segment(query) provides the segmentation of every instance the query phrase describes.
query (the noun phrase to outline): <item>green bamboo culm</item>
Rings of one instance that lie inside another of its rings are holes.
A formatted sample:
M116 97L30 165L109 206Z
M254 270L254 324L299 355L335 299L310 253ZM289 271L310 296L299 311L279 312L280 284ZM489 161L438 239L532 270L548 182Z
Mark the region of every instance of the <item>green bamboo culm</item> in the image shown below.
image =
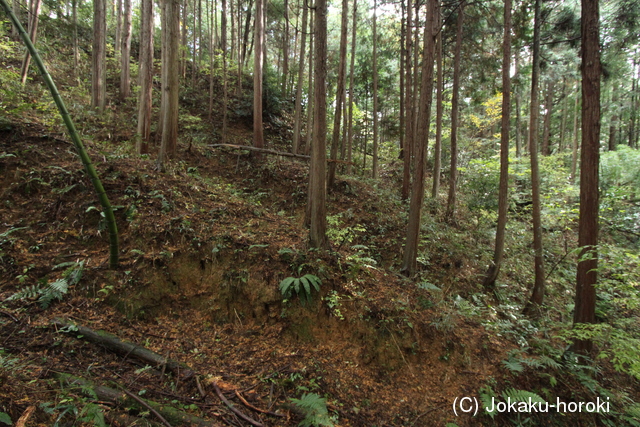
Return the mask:
M36 64L45 82L51 93L83 164L91 180L100 201L102 207L109 232L110 248L110 268L117 268L119 261L119 247L117 226L112 208L103 186L80 138L67 109L52 79L35 47L19 21L8 4L6 0L0 0L0 4L9 18L17 29Z

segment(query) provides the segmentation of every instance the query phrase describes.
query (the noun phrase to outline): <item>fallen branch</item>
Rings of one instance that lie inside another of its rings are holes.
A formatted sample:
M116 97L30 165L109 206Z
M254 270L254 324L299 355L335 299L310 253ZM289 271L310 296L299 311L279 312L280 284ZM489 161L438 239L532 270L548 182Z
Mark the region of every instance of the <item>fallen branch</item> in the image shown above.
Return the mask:
M62 332L78 337L80 334L82 339L98 344L111 351L128 357L130 356L138 359L150 365L157 367L165 367L177 376L183 375L187 379L191 378L195 373L185 365L177 361L166 358L156 353L138 345L122 341L113 335L102 331L96 332L89 328L56 319L52 323Z
M6 311L0 310L0 314L1 314L10 318L16 323L19 323L19 319L10 313Z
M200 427L210 427L212 422L182 411L172 406L167 405L140 398L127 391L121 391L108 387L95 384L86 379L66 374L57 373L53 375L69 386L80 386L80 392L91 398L97 398L102 401L106 401L124 407L135 406L147 410L151 410L158 419L163 420L162 424L166 426L171 426L170 422L176 425L186 425Z
M213 144L208 146L212 148L217 148L224 147L239 150L246 150L258 152L266 154L297 158L309 160L310 156L285 152L278 151L269 149L259 148L251 146L243 145L221 144Z
M252 425L256 427L264 427L264 425L254 420L235 408L233 404L226 399L219 388L216 383L212 383L217 395L221 400L221 401L227 405L231 411L244 420L248 422Z
M288 157L292 157L306 160L310 160L311 157L307 155L297 154L262 148L245 145L221 144L212 144L208 147L215 148L229 148L237 150L246 150L258 152L266 154L273 155ZM333 163L344 164L349 164L353 165L355 163L349 161L333 159L327 159L327 162Z
M245 398L236 390L235 393L236 395L243 404L249 408L257 412L262 413L273 416L285 418L285 415L272 412L258 408L254 406L247 402Z
M150 405L148 404L137 396L125 389L123 389L123 392L131 398L133 399L150 411L161 423L168 427L172 427L170 423L159 413Z
M33 405L28 407L19 419L16 424L16 427L25 427L27 422L35 410L37 406Z

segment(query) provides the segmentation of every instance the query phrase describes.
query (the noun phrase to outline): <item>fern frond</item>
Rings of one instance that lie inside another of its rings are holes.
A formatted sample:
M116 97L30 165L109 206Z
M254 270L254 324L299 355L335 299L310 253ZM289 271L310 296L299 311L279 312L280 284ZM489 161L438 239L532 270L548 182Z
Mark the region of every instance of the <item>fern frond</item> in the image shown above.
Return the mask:
M305 414L305 419L298 425L302 427L334 427L334 422L330 419L326 403L327 399L323 398L313 392L308 394L304 394L300 399L291 398L290 400Z
M14 294L10 296L10 297L6 299L10 301L17 300L34 299L41 295L42 290L39 285L32 285L26 287Z
M541 397L537 394L529 391L516 389L514 388L510 388L504 391L503 391L502 395L505 400L509 399L516 402L528 402L530 401L534 403L545 403L546 401Z

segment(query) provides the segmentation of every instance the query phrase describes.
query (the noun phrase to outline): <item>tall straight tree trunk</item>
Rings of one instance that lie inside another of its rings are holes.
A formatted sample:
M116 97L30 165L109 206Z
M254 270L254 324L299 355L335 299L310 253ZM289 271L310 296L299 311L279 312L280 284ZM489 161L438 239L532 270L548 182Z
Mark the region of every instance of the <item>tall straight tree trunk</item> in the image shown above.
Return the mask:
M41 0L31 0L29 4L29 37L34 45L37 40L37 29L39 20L39 16L41 7ZM28 72L30 66L31 56L28 50L24 56L21 68L21 84L24 86L26 83Z
M439 0L427 0L427 17L424 35L424 51L419 110L419 117L420 129L416 136L416 164L415 168L409 212L409 220L407 230L407 235L401 272L405 275L409 276L414 274L417 267L417 257L420 233L421 212L424 196L425 160L428 142L433 86L434 61L436 38L439 27L436 17L439 16Z
M612 87L612 92L611 103L613 111L610 123L609 129L609 133L608 148L610 152L616 150L617 144L617 134L618 116L617 111L618 105L618 92L615 87Z
M132 18L132 9L131 0L124 0L124 9L122 33L121 64L120 96L122 100L126 99L130 94L130 62L131 40Z
M326 233L327 226L326 219L326 134L327 127L326 120L326 87L327 65L327 0L316 0L315 5L315 61L314 96L315 100L314 127L309 178L310 230L309 235L309 247L324 249L329 248L329 242Z
M139 66L139 80L140 88L138 108L138 120L137 129L136 150L138 154L148 153L148 142L150 141L152 106L153 62L153 33L154 27L153 0L141 0L141 20L140 43Z
M502 71L502 97L501 139L500 162L500 180L499 189L498 220L496 234L495 248L493 262L488 268L483 285L484 289L493 289L500 270L503 258L508 206L509 168L509 150L511 106L511 81L510 76L511 54L511 0L505 0L504 5L504 25Z
M443 60L442 31L438 31L437 43L436 62L437 66L436 95L436 135L434 151L433 183L432 188L432 198L437 198L439 191L440 184L441 164L443 113L443 92L444 88L443 67ZM440 17L438 19L440 23L443 18Z
M215 31L213 30L216 13L216 9L215 8L216 2L213 0L209 9L210 11L209 28L211 29L209 39L210 46L209 51L209 66L210 70L209 79L209 96L208 119L211 120L213 115L214 93L214 85L215 81L214 79L215 75L214 71L215 65Z
M567 83L566 78L563 78L562 87L562 103L561 120L560 133L558 145L558 153L562 153L565 148L566 129L566 125L568 114L568 104L567 87Z
M411 181L411 167L413 154L414 138L414 118L413 74L412 59L413 45L413 22L412 17L413 7L411 0L407 0L407 21L405 43L406 43L405 64L405 112L406 116L405 121L405 144L402 151L403 165L403 177L401 193L402 200L407 200L409 196Z
M378 179L378 146L379 142L378 127L378 78L377 55L377 0L374 0L373 31L373 111L373 142L372 165L372 179Z
M72 0L72 14L73 36L73 46L74 68L74 75L75 79L79 82L79 72L80 60L79 56L78 35L77 9L79 0Z
M22 0L13 0L12 5L12 9L18 20L21 21L22 13L21 6L22 8ZM18 39L20 37L18 29L14 24L12 27L12 37L14 37L14 39Z
M288 99L288 90L289 60L289 31L290 33L289 24L289 0L284 0L284 20L285 26L283 38L283 48L282 52L283 56L282 82L281 84L282 88L281 92L284 99Z
M400 79L399 84L399 144L400 154L399 159L403 158L405 143L405 76L406 52L405 48L406 42L406 9L404 0L400 0L401 12L400 43L399 47L400 55L399 62L400 60L399 75Z
M115 36L114 45L114 49L116 60L119 56L121 51L122 41L122 0L115 0L113 4L115 9L116 21Z
M577 173L578 156L579 146L579 126L579 111L580 93L581 89L579 85L577 85L577 92L575 97L574 114L573 132L572 155L572 163L570 179L574 184Z
M335 182L338 152L340 139L340 129L343 106L345 102L346 59L348 24L348 0L342 0L341 33L339 51L340 58L337 83L336 102L332 139L330 151L330 157L332 161L328 166L327 188L333 188Z
M552 79L547 84L547 94L545 102L545 106L546 112L544 122L543 136L542 149L542 156L549 156L551 153L550 141L551 131L551 123L553 107L553 103L554 83Z
M541 25L540 12L540 0L535 0L535 17L533 51L533 65L531 81L531 101L529 137L532 187L532 213L534 257L534 270L535 280L532 294L524 312L533 316L538 316L540 308L543 302L545 287L544 265L542 235L540 188L540 180L538 160L539 85L540 67L540 29Z
M263 67L264 17L263 13L264 9L264 0L256 0L255 26L254 39L255 50L254 59L253 94L253 146L261 149L264 145L263 122L262 117L263 113L262 104L262 83Z
M222 0L221 11L221 39L222 49L223 71L223 116L222 139L223 144L227 144L228 120L228 83L227 66L228 62L227 41L227 0Z
M106 105L106 5L105 0L93 0L93 9L94 13L93 32L92 61L92 82L91 103L92 107L96 108L102 113Z
M574 324L582 324L595 323L596 286L597 280L598 256L597 251L599 227L598 221L599 211L599 156L600 124L600 85L601 71L599 37L599 0L582 0L582 18L581 23L582 45L582 121L583 125L581 159L580 192L580 212L578 245L582 250L577 269ZM580 354L589 355L592 349L592 342L588 340L574 342L573 350Z
M521 106L521 87L519 74L520 72L520 56L518 51L516 51L515 58L515 73L518 77L518 81L514 89L515 104L516 114L515 137L516 149L516 156L518 159L522 157L522 129Z
M311 95L314 93L314 62L313 58L315 58L314 54L315 42L314 44L315 24L314 25L315 17L315 13L311 15L310 24L310 41L309 56L308 89L307 93L309 94L308 98L309 102L307 114L307 131L305 148L304 153L308 155L311 150L311 144L314 126L313 127L314 116L315 96Z
M180 53L180 60L181 68L180 73L183 79L186 77L187 62L188 42L187 28L188 22L188 0L184 0L182 3L182 19L176 18L180 22L182 22L181 37L181 43L182 47Z
M353 6L352 25L350 62L349 81L349 106L347 152L347 174L352 174L353 148L354 131L353 120L354 92L354 75L356 51L357 29L357 0L353 0Z
M636 124L637 114L635 110L636 106L637 90L637 81L634 77L632 80L631 99L630 120L628 130L628 143L629 147L634 148L636 139ZM637 60L638 59L634 58L632 71L634 75L636 73L637 65Z
M301 140L302 116L302 91L304 79L305 59L306 37L308 18L308 8L306 4L304 4L302 14L302 22L300 51L298 67L298 78L296 90L293 142L292 150L293 154L298 154Z
M163 71L167 75L162 77L164 85L161 90L165 93L166 101L162 109L163 124L161 145L157 162L157 166L159 170L164 170L164 165L165 157L175 153L177 149L178 123L179 81L180 69L179 71L180 29L180 7L179 0L164 0L165 6L165 17L163 21L165 34L165 45L163 48L166 52L163 58L166 62Z
M457 147L458 131L459 109L460 71L462 35L465 1L463 0L460 4L458 11L456 41L454 60L451 117L451 147L450 151L451 155L450 171L449 176L449 188L446 212L446 216L449 221L454 221L456 198L457 177L458 177L457 165L458 151Z

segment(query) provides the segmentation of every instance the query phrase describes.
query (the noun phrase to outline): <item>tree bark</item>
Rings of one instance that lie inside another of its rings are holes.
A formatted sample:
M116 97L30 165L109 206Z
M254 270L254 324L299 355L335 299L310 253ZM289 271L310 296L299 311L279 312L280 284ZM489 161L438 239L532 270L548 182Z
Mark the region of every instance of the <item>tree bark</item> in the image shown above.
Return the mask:
M153 60L153 37L154 23L153 0L142 0L141 5L141 20L140 43L139 68L139 79L140 89L138 107L138 120L137 129L136 150L138 154L148 153L149 149L148 144L150 140L152 111L152 95L153 73L154 69Z
M74 75L79 84L79 73L80 59L79 55L78 38L78 29L77 12L78 0L72 0L72 14L73 36L73 46L74 68Z
M618 92L615 87L612 87L611 109L613 109L613 113L610 121L609 132L609 136L608 147L609 151L615 151L617 146L617 137L618 115L618 100L619 102Z
M578 85L577 92L575 97L574 114L573 133L572 154L572 161L570 180L574 184L577 173L578 156L579 144L579 140L578 136L580 130L578 126L580 95L580 91L581 89Z
M92 107L96 108L102 113L106 105L106 5L105 0L93 0L93 7L94 14L93 31L92 66L92 90L91 103Z
M264 17L264 0L256 0L255 24L254 41L254 65L253 88L253 145L258 148L264 147L264 139L262 99L263 92L262 83L263 67Z
M437 67L436 96L436 135L434 151L433 183L432 190L432 198L437 198L438 196L440 185L441 163L443 114L443 100L444 80L443 76L442 31L439 31L437 39L436 60ZM438 17L440 23L442 18Z
M378 139L379 138L378 131L378 78L377 53L377 0L374 0L373 31L373 62L372 66L373 80L373 142L372 165L372 179L378 179Z
M306 37L308 18L308 12L309 8L304 3L302 14L302 22L300 52L298 67L298 78L296 90L296 95L294 119L294 124L293 143L292 150L293 154L298 154L301 143L302 115L302 91L304 79L305 59Z
M326 233L327 224L326 219L326 101L327 53L327 0L316 0L315 9L315 40L314 95L315 103L313 141L311 152L311 162L309 176L309 187L310 221L309 244L311 248L328 249L329 243Z
M595 313L598 258L597 250L599 227L598 221L599 211L599 168L600 112L600 82L601 74L599 28L599 0L582 0L582 17L581 24L582 46L582 121L583 125L581 159L580 192L580 212L578 245L582 249L577 268L574 325L581 324L595 323ZM573 348L576 353L588 355L592 349L592 342L588 340L579 340L574 343Z
M521 84L520 82L521 78L519 74L520 72L520 63L519 59L520 57L519 52L516 52L515 57L515 72L517 77L518 75L518 80L515 86L514 91L516 115L515 133L516 155L518 159L522 157L522 139L521 98Z
M352 174L353 170L352 166L354 130L353 123L353 108L355 100L354 99L354 75L356 51L357 29L357 1L354 0L353 4L352 25L350 62L349 83L349 106L347 152L347 174Z
M540 0L535 0L535 22L534 26L533 63L531 82L531 101L529 138L532 188L532 212L534 255L534 270L535 280L532 295L524 310L526 314L537 317L544 298L545 284L541 217L540 182L538 159L538 142L539 92L540 58L540 28L541 24L540 13Z
M41 7L41 0L31 0L29 4L29 36L33 44L35 44L37 40L37 29L39 20L39 16ZM28 72L30 66L31 56L28 50L24 56L21 68L21 84L24 86L26 83Z
M283 16L285 27L283 37L283 51L282 49L283 59L282 80L281 87L282 85L281 94L283 99L288 99L288 86L289 64L289 31L290 33L289 24L289 0L284 0L283 9L284 7L284 18Z
M503 258L508 207L509 169L509 151L510 129L511 105L511 81L510 76L511 54L511 25L512 20L511 15L511 0L505 0L504 5L504 25L503 48L502 71L502 107L501 130L500 171L500 175L498 209L498 218L493 262L488 268L483 285L484 289L494 289L496 280L500 271Z
M465 1L463 0L460 4L458 11L457 24L456 43L454 58L452 98L451 127L451 136L450 140L451 146L450 152L451 156L449 179L449 189L447 202L446 215L449 221L454 221L456 200L456 192L458 174L457 167L458 156L457 141L458 137L459 105L460 77L460 70L463 22L464 14Z
M553 102L554 84L553 80L549 80L547 84L547 94L545 102L545 106L546 112L544 122L543 136L542 147L542 156L549 156L551 153L550 141L551 131L551 123L553 107Z
M338 152L340 140L340 130L342 115L342 110L345 103L346 58L348 25L348 0L342 0L341 33L339 51L340 58L339 63L336 98L336 105L334 117L334 121L332 139L330 151L330 158L335 161L329 164L328 168L327 187L332 189L335 183L336 172Z
M162 91L165 92L166 101L162 111L163 122L161 146L157 162L158 169L163 170L164 166L165 156L175 154L177 147L178 123L179 83L179 45L180 29L179 22L180 7L179 0L164 0L166 16L162 23L165 25L165 38L166 43L164 47L165 53L163 60L167 62L164 64L163 71L167 75L163 77L163 84Z
M403 163L403 177L401 195L402 200L407 200L409 197L411 182L411 168L413 153L414 139L414 129L413 72L412 62L413 42L413 21L412 17L413 7L410 0L407 0L407 20L405 41L406 45L405 60L405 108L404 108L406 116L405 121L405 142L402 153Z
M309 70L308 74L309 78L308 85L308 89L307 93L309 94L308 99L309 103L307 113L307 119L306 123L307 129L306 140L304 153L309 154L311 150L311 144L314 126L313 125L314 115L315 96L311 96L314 92L314 62L313 58L315 58L314 53L314 49L315 45L314 41L315 25L314 23L315 19L315 13L311 14L310 23L310 37L309 44L310 42L309 55Z
M122 0L115 0L113 4L115 9L116 21L115 34L114 47L114 51L116 59L117 59L121 51L122 41Z
M19 21L21 21L22 15L22 9L21 11L22 4L22 0L13 0L12 5L12 9L15 15ZM12 27L12 36L15 40L19 38L19 32L18 28L14 25Z
M124 10L122 32L121 64L121 71L120 94L121 99L123 100L130 96L130 62L131 40L132 18L132 9L131 0L124 0Z
M420 129L416 136L416 158L415 175L413 181L406 240L403 263L401 270L402 274L409 276L415 273L417 266L417 257L420 232L421 212L424 195L425 161L429 132L433 86L434 61L436 38L439 28L436 17L439 13L439 0L427 0L427 19L424 34L424 53L422 67L422 73L419 109Z
M228 62L227 45L227 0L222 0L221 9L221 39L222 49L223 71L223 115L222 138L222 142L224 145L227 141L228 123L228 83L227 66Z

